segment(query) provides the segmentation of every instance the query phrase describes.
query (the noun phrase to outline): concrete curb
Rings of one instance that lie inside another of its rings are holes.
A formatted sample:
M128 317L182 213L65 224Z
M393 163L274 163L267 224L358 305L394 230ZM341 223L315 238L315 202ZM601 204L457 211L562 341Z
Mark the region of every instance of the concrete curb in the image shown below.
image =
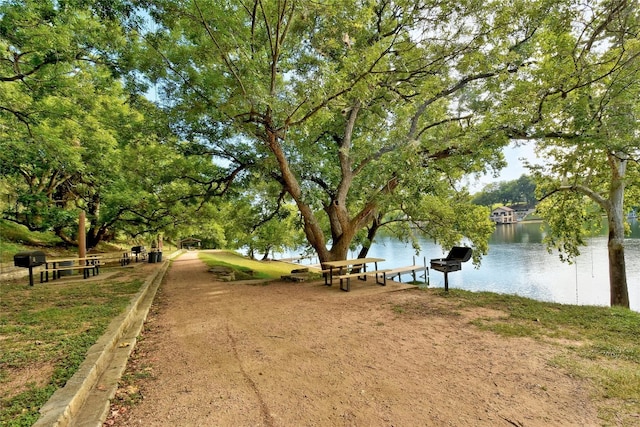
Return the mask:
M41 416L34 425L38 427L81 425L87 424L76 422L81 411L89 399L90 395L113 362L115 356L119 353L125 357L122 370L117 374L121 375L126 365L126 361L135 344L130 342L123 346L118 344L124 336L135 338L139 333L146 318L156 292L170 264L169 260L182 253L178 252L169 256L152 276L146 280L141 289L132 299L131 303L123 313L112 321L107 330L89 350L85 359L77 371L62 389L56 391L40 410ZM103 422L106 417L110 400L115 393L116 381L110 381L112 390L108 390L107 396L103 392L104 408L101 412L95 406L90 409L95 418L99 415Z

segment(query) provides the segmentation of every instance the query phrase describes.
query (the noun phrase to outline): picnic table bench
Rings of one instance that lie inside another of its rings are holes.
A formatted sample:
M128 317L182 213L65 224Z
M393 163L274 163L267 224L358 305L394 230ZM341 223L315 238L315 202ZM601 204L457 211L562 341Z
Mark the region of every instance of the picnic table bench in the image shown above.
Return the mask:
M49 273L52 273L52 280L59 279L62 271L71 271L75 270L82 271L84 280L92 275L94 276L99 274L99 268L101 264L101 256L91 255L92 256L83 257L55 259L48 260L44 263L45 267L40 273L40 282L49 282Z
M401 275L407 273L412 273L413 281L416 282L418 278L417 273L420 272L424 272L423 278L424 277L426 282L428 283L429 277L429 267L425 266L420 266L413 264L415 265L411 265L402 267L395 267L387 271L386 275L388 278L392 278L396 277L400 282L401 278Z
M386 270L378 270L378 262L386 261L381 258L358 258L356 259L344 260L324 262L321 264L322 268L322 272L325 280L325 285L332 286L334 277L340 281L340 289L344 291L350 291L350 279L356 277L360 280L366 281L368 275L375 276L376 284L386 285ZM367 272L367 264L374 264L374 270ZM346 281L346 288L343 286ZM381 276L382 281L378 280Z
M375 276L376 283L382 286L386 286L386 274L389 270L384 269L380 270L376 270L368 272L359 273L352 273L335 276L337 277L335 278L340 280L340 289L349 293L350 289L350 278L356 277L360 280L366 280L367 276ZM344 280L346 283L346 288L342 285Z

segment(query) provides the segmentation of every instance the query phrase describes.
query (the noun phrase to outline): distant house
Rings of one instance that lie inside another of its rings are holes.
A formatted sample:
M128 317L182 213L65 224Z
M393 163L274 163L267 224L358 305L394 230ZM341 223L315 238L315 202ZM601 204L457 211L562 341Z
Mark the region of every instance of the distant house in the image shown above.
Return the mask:
M498 224L508 224L517 222L516 211L513 209L505 206L501 206L493 210L490 216L491 220Z

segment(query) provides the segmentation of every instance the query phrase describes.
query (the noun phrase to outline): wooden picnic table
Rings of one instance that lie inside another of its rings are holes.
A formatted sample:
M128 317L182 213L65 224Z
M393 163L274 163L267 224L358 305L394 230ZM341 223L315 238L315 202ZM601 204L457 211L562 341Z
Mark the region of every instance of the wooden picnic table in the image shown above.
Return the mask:
M338 279L340 279L340 288L346 291L350 291L350 278L355 276L362 280L366 280L366 274L376 274L376 282L378 277L377 273L382 272L387 270L378 270L378 262L382 262L386 259L378 258L358 258L356 259L334 261L330 261L321 263L323 273L325 280L325 285L330 286L332 285L334 276ZM374 264L374 270L367 273L367 265ZM347 289L342 288L343 280L347 280ZM384 280L384 284L386 284L386 276L383 275Z
M99 274L100 261L103 257L99 255L88 255L90 256L82 257L66 258L50 259L45 261L45 267L41 274L40 282L49 282L49 273L52 272L52 280L62 277L60 276L61 271L76 270L83 270L83 278L88 278L91 272L94 276ZM70 265L60 265L63 263L70 263Z

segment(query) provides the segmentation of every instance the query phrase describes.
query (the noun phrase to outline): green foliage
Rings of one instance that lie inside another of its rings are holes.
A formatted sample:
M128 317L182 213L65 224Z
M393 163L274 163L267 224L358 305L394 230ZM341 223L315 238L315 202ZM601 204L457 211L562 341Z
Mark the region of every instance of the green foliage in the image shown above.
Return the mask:
M510 78L531 53L526 43L552 7L543 2L516 2L511 9L498 4L467 1L451 6L429 1L421 3L402 1L390 8L372 3L335 3L328 6L302 0L288 3L263 2L259 8L247 8L236 2L203 2L196 4L167 1L144 3L155 22L152 28L140 28L138 68L154 85L195 150L210 155L234 173L245 188L271 186L266 197L258 202L273 205L284 196L298 207L307 240L323 258L344 256L349 246L361 239L365 228L375 235L375 218L393 217L393 221L415 221L429 214L405 207L415 201L397 195L423 193L447 203L456 183L463 175L498 168L504 164L500 148L509 142L500 111L504 96L487 97L486 93L501 93L511 90ZM478 233L463 236L484 246L488 236ZM474 210L473 220L481 221L481 211ZM429 235L438 236L446 233L429 229Z
M561 260L571 262L580 254L580 247L587 245L587 238L599 234L602 228L602 218L601 211L583 195L574 193L564 193L557 197L545 199L537 206L536 211L545 221L545 234L543 241L547 246L549 253L556 249Z
M530 107L520 109L520 116L511 127L514 137L536 141L537 155L545 160L545 164L530 167L538 188L538 196L545 201L539 205L539 214L549 223L551 235L547 240L550 247L561 250L563 258L570 260L575 257L592 223L596 208L607 217L609 229L611 305L629 306L624 259L624 217L633 205L627 197L636 200L640 179L636 162L640 155L638 140L639 84L640 15L637 2L611 2L591 1L550 18L551 25L538 33L534 44L544 53L528 75L517 81L518 95L511 102Z
M410 241L417 230L447 246L462 242L476 246L475 256L483 254L491 228L484 220L485 211L469 206L469 195L458 191L458 180L467 174L495 171L505 164L500 150L512 140L537 140L541 154L556 163L535 173L541 187L554 193L562 177L604 209L607 192L619 184L638 183L636 158L638 17L633 5L601 2L547 1L480 2L398 1L393 8L373 2L320 4L306 0L287 2L267 1L252 9L237 1L77 2L60 7L54 2L24 1L0 4L0 167L4 216L35 230L52 230L68 243L75 243L77 212L87 211L89 248L121 231L139 238L163 231L174 237L197 234L213 246L244 245L263 253L298 244L300 231L322 258L342 257L355 245L369 246L380 228L391 227L392 232ZM531 182L523 177L500 196L502 203L519 201L531 205ZM579 235L575 227L551 243L574 254ZM607 166L624 157L626 174L607 187ZM158 96L157 106L141 97L152 84ZM637 192L629 186L629 201L637 205ZM295 205L300 216L294 216L282 207ZM550 230L577 225L566 221Z
M528 208L533 208L537 201L535 193L536 185L532 178L527 175L523 175L516 180L498 182L487 185L478 193L473 196L473 203L490 207L496 204L507 205L511 206L516 205L522 206Z
M203 159L185 155L173 136L166 118L150 103L125 91L117 73L115 60L131 47L125 47L124 28L118 20L128 13L124 2L80 2L58 7L55 2L16 1L0 3L0 89L0 170L4 184L1 189L3 216L34 231L53 231L68 244L76 244L78 213L84 209L88 219L87 245L90 249L101 241L113 238L117 229L133 236L153 232L180 222L198 207L194 197L202 197L215 179L215 168Z

